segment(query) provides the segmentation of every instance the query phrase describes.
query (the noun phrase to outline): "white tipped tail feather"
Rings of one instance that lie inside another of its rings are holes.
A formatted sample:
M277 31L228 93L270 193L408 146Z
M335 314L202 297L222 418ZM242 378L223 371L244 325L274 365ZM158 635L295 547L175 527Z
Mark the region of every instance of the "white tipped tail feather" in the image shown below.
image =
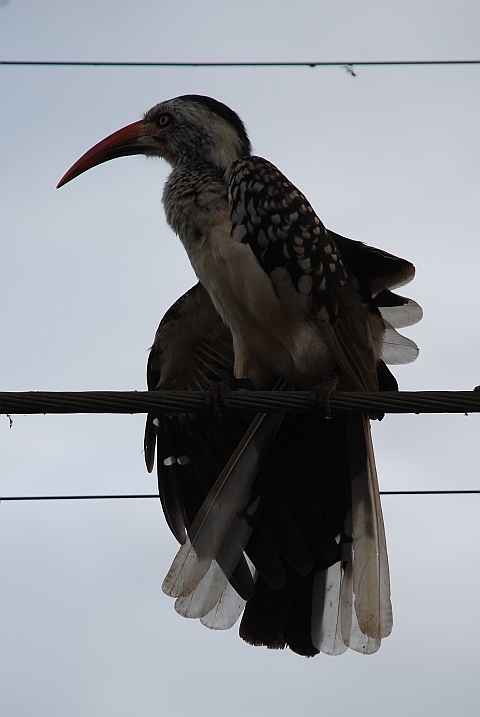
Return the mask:
M377 477L368 416L353 416L350 422L349 433L355 450L352 462L353 475L352 484L352 511L347 515L342 553L342 560L315 575L312 620L312 642L319 651L331 655L340 655L348 648L364 654L372 654L379 649L382 639L390 634L393 622L390 595L389 571L385 537ZM364 438L363 447L361 436L362 431ZM362 454L362 460L357 459Z
M354 606L360 630L365 636L379 640L389 635L393 624L393 620L390 596L390 583L385 534L369 419L364 415L352 417L352 422L362 422L365 448L365 461L359 462L360 448L353 454L355 465L352 487L353 591L355 597Z
M231 577L241 557L253 527L252 512L259 508L253 503L249 514L248 506L252 485L282 421L283 414L258 414L252 422L244 437L207 496L189 531L189 539L181 546L163 583L163 591L173 597L184 597L189 595L195 590L211 568L213 562L219 557L227 580ZM210 610L220 597L223 588L218 582L215 601L206 612ZM246 516L241 515L246 508Z

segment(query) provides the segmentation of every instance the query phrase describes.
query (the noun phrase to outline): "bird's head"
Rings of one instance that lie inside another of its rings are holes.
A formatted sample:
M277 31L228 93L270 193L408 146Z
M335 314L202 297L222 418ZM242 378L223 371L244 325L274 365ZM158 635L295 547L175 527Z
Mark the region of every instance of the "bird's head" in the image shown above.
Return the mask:
M140 121L135 122L119 130L98 143L82 156L68 171L56 187L62 186L71 180L92 167L117 157L138 154L162 157L172 165L196 161L204 162L225 170L232 161L251 154L251 146L243 123L236 113L225 105L211 98L197 95L184 95L161 103L149 110Z

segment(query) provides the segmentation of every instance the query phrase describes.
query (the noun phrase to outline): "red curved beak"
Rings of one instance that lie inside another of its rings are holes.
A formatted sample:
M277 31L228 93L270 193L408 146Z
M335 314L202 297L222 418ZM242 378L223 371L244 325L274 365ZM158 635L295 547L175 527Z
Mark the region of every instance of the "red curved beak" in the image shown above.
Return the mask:
M148 132L148 128L141 119L113 133L86 152L66 173L58 183L57 189L94 166L118 157L139 154L161 154L161 147L157 142L152 144L152 135Z

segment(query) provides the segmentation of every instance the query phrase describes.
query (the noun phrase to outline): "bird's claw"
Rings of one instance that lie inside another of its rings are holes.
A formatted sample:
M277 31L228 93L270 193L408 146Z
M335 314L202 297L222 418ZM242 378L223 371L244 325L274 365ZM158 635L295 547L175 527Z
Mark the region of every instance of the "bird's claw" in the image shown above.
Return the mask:
M212 409L215 415L222 417L222 408L226 408L228 401L228 396L232 390L245 389L251 389L252 383L249 378L235 378L231 379L227 379L212 382L210 386L205 393L205 404L206 408Z
M324 419L332 419L332 413L330 405L330 395L336 390L339 380L339 376L333 372L326 380L312 389L310 396L310 404L315 407L316 412L320 414Z

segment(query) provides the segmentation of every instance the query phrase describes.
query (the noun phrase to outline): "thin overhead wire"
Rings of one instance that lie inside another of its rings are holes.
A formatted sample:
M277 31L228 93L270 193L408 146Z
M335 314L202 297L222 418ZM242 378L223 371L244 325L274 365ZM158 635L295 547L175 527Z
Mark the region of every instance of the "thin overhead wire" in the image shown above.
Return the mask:
M51 496L10 496L0 497L0 502L5 501L30 501L61 500L82 500L115 499L146 499L159 498L159 494L110 494L106 495L73 495Z
M26 501L87 500L124 499L159 499L159 494L112 494L108 495L73 495L51 496L8 496L0 497L0 502L5 501ZM380 491L380 495L439 495L462 494L480 494L480 489L469 489L467 490L432 490L400 491Z
M47 61L13 60L0 60L0 65L9 66L58 66L81 67L204 67L208 68L225 67L323 67L329 66L351 68L358 66L397 66L448 65L465 65L480 64L480 59L473 59L469 60L410 60L376 61L297 61L247 62L168 62L88 61Z

